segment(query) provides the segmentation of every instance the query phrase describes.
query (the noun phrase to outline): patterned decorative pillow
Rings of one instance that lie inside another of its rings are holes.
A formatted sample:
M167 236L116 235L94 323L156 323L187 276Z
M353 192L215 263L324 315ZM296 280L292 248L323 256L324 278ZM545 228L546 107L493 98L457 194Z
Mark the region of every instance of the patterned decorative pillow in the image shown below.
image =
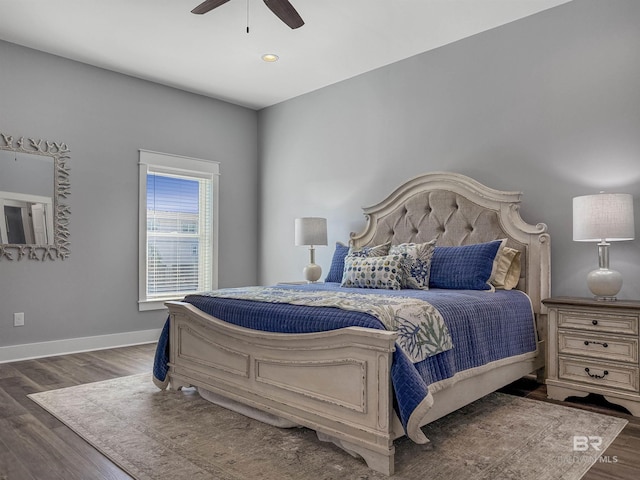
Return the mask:
M336 242L336 245L331 264L329 271L325 279L325 282L341 282L343 274L345 257L348 255L349 250L349 246L345 245L340 242Z
M380 245L368 247L362 247L358 249L354 249L340 242L336 242L336 246L329 271L325 280L325 282L341 282L342 280L344 269L344 262L347 255L363 257L372 256L381 256L388 255L390 246L390 242Z
M356 249L355 250L352 246L349 250L348 255L352 256L365 257L377 257L384 256L388 255L391 246L391 242L387 242L387 243L375 246L367 246Z
M401 283L405 266L405 260L403 255L389 255L387 256L368 257L348 256L345 259L345 266L341 286L355 288L365 288L388 289L397 290L401 288Z
M499 252L495 268L490 279L490 283L497 289L511 290L516 287L520 279L521 267L521 259L520 261L521 251L505 246Z
M485 243L460 246L436 246L432 257L429 284L430 288L481 290L495 290L494 286L489 283L499 251L504 244L506 240L496 240Z
M403 288L428 290L431 262L436 244L436 238L428 242L419 244L413 243L405 243L398 245L391 246L390 250L390 254L400 254L405 256L407 263L407 274L403 279Z

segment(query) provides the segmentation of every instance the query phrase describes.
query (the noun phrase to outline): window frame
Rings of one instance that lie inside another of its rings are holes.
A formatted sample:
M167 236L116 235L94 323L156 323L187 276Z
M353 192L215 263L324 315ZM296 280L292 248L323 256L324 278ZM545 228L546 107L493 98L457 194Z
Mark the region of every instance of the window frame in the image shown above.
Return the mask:
M164 302L172 300L181 300L185 295L170 295L160 298L155 297L151 298L147 297L147 270L148 266L147 233L147 175L154 172L191 176L195 178L209 178L212 184L211 202L211 240L211 289L218 289L218 247L219 231L218 227L219 207L219 162L139 149L139 267L139 282L138 303L139 311L144 311L166 309Z

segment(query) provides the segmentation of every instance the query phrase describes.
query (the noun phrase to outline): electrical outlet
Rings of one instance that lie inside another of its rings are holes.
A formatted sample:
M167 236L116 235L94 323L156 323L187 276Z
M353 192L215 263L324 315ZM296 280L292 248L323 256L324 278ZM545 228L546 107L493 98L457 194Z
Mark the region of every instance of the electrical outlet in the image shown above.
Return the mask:
M14 327L23 326L24 326L25 322L24 317L24 312L19 312L21 313L14 313Z

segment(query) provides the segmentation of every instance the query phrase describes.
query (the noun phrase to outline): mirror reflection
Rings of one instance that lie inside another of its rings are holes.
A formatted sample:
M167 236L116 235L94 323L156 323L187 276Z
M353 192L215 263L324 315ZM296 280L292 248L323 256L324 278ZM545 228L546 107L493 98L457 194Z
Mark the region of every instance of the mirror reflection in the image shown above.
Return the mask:
M9 244L31 244L40 245L53 244L54 239L53 222L54 158L50 156L11 151L0 150L0 211L2 215L0 225L0 243Z

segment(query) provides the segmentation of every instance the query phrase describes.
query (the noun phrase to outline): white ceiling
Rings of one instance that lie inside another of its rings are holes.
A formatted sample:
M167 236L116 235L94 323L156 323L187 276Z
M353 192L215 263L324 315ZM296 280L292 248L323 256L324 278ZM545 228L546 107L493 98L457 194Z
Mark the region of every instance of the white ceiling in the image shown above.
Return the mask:
M189 12L203 0L0 0L0 39L100 67L253 108L260 109L377 68L564 3L570 0L290 0L307 24L292 31L270 12L261 0L233 0L204 15L194 15ZM260 58L263 53L275 53L281 57L277 63L265 63ZM249 14L250 33L246 34L247 10Z

